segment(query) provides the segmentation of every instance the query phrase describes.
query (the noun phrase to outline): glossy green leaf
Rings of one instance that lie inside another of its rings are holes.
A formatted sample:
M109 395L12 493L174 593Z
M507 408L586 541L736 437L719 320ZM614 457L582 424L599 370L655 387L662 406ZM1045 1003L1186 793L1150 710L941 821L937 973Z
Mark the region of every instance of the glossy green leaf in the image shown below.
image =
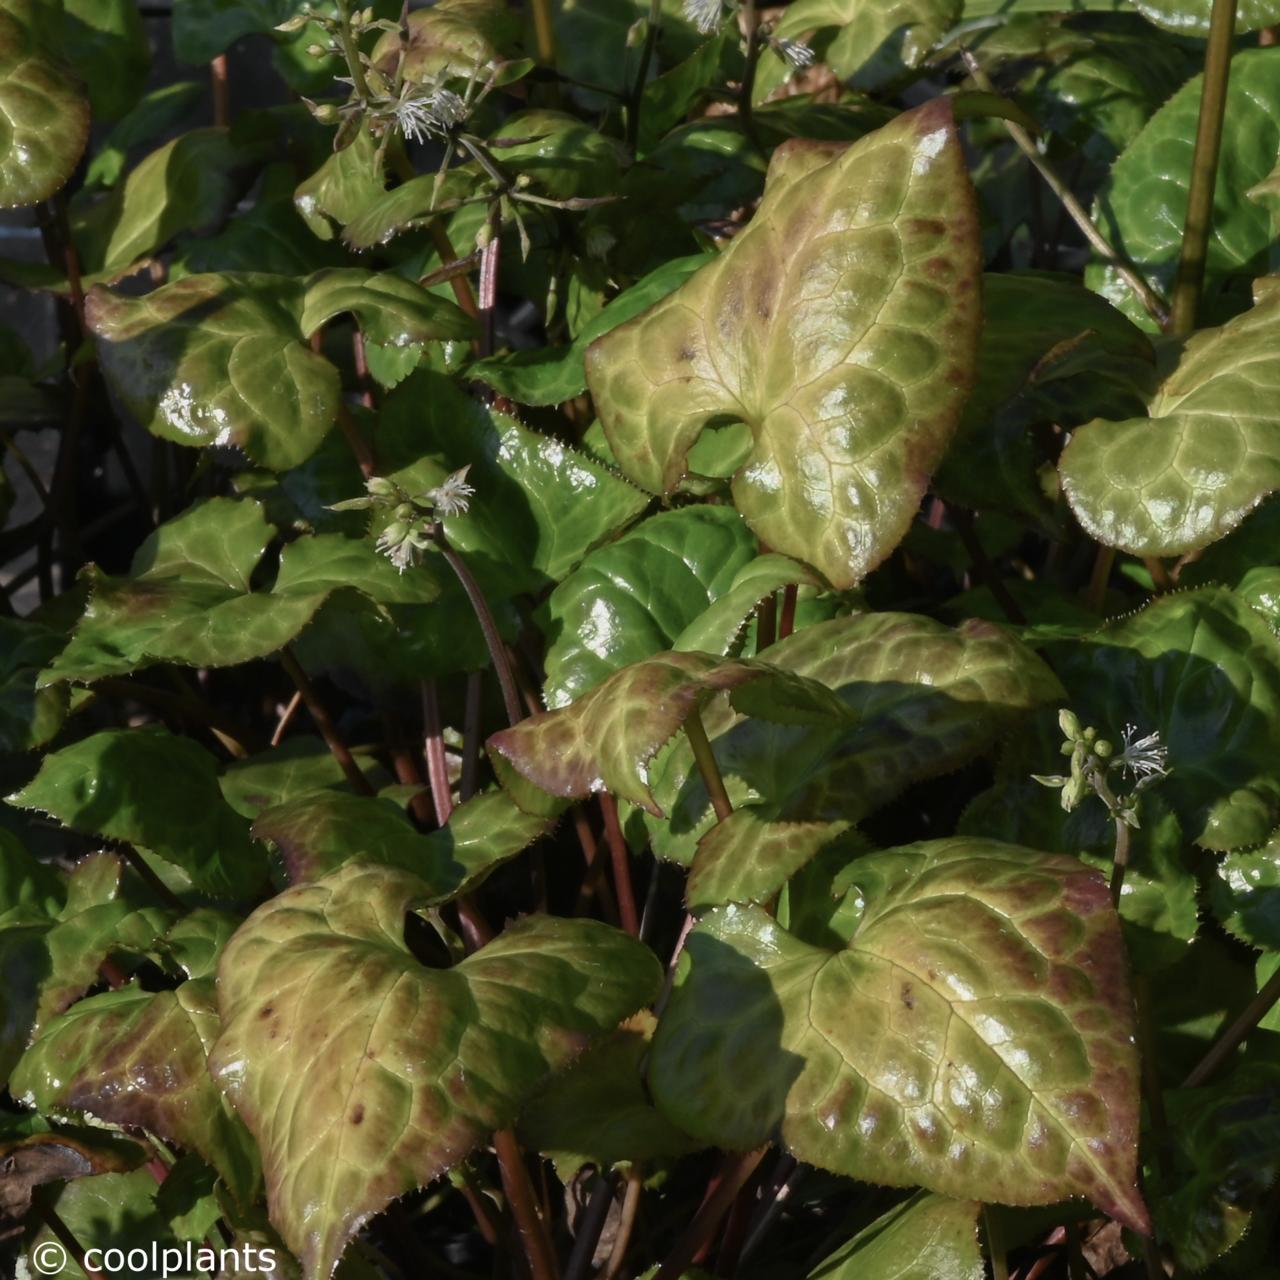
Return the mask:
M48 6L41 0L5 0L0 19L0 209L35 204L57 193L73 172L85 147L89 131L89 104L78 85L54 51L57 47Z
M38 688L38 672L57 654L63 639L58 633L35 622L7 618L0 620L0 751L26 751L44 745L58 732L68 712L69 700L66 689Z
M1062 487L1080 523L1095 540L1143 556L1179 555L1204 547L1233 529L1255 505L1280 486L1280 369L1274 355L1280 336L1280 290L1264 295L1254 308L1217 329L1199 332L1188 341L1177 365L1151 398L1148 417L1116 422L1096 420L1077 430L1061 456Z
M657 268L610 302L582 331L569 348L548 347L479 360L470 366L469 373L499 392L523 404L538 406L559 404L587 390L584 359L588 346L668 295L711 259L706 253L674 259Z
M977 1225L981 1206L974 1201L952 1200L922 1192L889 1210L819 1264L810 1274L810 1280L982 1280L986 1273L978 1241Z
M213 978L188 981L174 990L151 993L133 985L85 999L48 1025L38 1036L12 1074L11 1088L45 1111L82 1113L112 1125L143 1128L200 1154L219 1170L238 1199L250 1198L258 1181L257 1161L246 1132L223 1100L206 1069L206 1057L219 1030Z
M587 352L588 380L611 446L632 479L653 491L670 491L686 472L689 448L709 422L724 415L750 423L756 448L733 482L734 501L750 526L774 550L814 564L837 587L851 586L888 554L900 539L955 426L973 373L979 326L977 230L965 164L945 99L903 115L832 159L830 147L794 144L775 152L768 193L751 224L720 257L662 302L592 345Z
M238 40L247 35L267 33L305 7L297 0L184 0L174 8L172 31L174 53L180 61L192 64L204 64L225 51Z
M429 893L424 883L406 872L352 863L317 883L292 888L258 909L225 950L219 972L219 1004L224 1026L209 1067L249 1126L262 1152L271 1217L311 1280L328 1278L354 1231L396 1197L439 1176L498 1128L511 1124L520 1108L550 1075L658 993L660 968L647 947L594 921L528 916L449 971L425 969L403 943L405 912ZM327 993L320 1006L308 999L314 989Z
M265 810L308 793L323 789L349 790L349 784L340 766L321 738L307 735L288 738L278 746L256 755L232 762L224 771L220 779L222 794L232 808L246 818L255 819ZM366 775L377 770L376 761L365 751L353 747L353 755Z
M794 874L848 830L848 822L771 822L767 812L747 806L736 810L726 819L716 824L699 842L686 885L686 901L693 912L728 903L768 903Z
M327 158L319 169L297 186L294 199L299 213L315 235L324 240L334 239L335 230L354 220L385 194L385 181L377 159L377 146L367 129L362 129L351 144Z
M1134 5L1153 23L1178 35L1204 36L1208 34L1214 0L1133 0ZM1235 31L1242 34L1280 23L1280 0L1238 0L1235 21Z
M546 702L549 707L563 707L622 667L670 648L678 636L726 592L755 555L755 539L737 513L728 507L694 506L653 516L620 538L593 553L553 592L547 604Z
M1162 1238L1169 1241L1180 1269L1199 1274L1225 1254L1235 1258L1254 1217L1268 1214L1279 1172L1280 1126L1277 1122L1280 1080L1275 1069L1260 1065L1237 1072L1225 1084L1210 1088L1166 1092L1173 1155L1158 1176L1163 1196L1155 1215ZM1252 1275L1267 1252L1264 1227L1261 1253L1251 1267L1247 1256L1240 1259L1240 1275Z
M61 876L53 869L29 853L12 834L0 829L0 928L16 924L39 923L56 918L64 903L66 892Z
M501 0L439 0L436 4L410 13L408 22L409 44L404 58L403 73L408 80L427 83L446 72L463 80L474 74L483 81L498 63L505 61L517 51L522 27L520 20ZM398 54L398 36L388 32L374 49L373 62L394 73Z
M1082 720L1118 742L1125 725L1131 723L1139 735L1156 731L1168 752L1169 781L1160 784L1160 794L1175 810L1187 838L1204 848L1223 851L1260 844L1270 836L1280 818L1280 773L1270 743L1270 723L1280 711L1280 641L1261 616L1224 588L1207 588L1162 597L1139 613L1117 621L1082 640L1055 642L1044 650L1069 692L1068 704ZM1019 771L1054 773L1061 763L1052 729L1045 723L1044 746L1035 752L1021 751Z
M474 888L500 863L517 855L549 829L546 820L524 813L503 790L480 793L457 806L445 826L427 835L421 834L398 807L389 801L330 790L308 793L265 810L254 822L254 835L277 848L290 884L315 881L354 859L396 867L416 874L430 890L423 903L440 904Z
M1271 236L1267 209L1239 195L1271 173L1280 145L1280 49L1246 49L1232 59L1211 235L1208 242L1205 294L1201 309L1202 322L1219 323L1247 305L1249 283L1264 265ZM1155 115L1117 161L1099 194L1095 215L1107 239L1130 258L1146 278L1168 296L1174 282L1184 223L1203 76L1185 84ZM1095 261L1086 271L1086 281L1145 329L1155 325L1114 268Z
M217 897L236 899L250 896L263 886L266 869L265 853L249 838L248 823L225 804L218 789L216 760L193 740L177 737L156 728L103 731L46 756L34 780L6 799L10 804L47 813L74 830L138 844L186 871L198 889Z
M123 174L130 149L141 144L154 142L177 125L203 96L206 88L196 81L187 80L168 84L142 96L108 133L88 165L84 182L87 188L116 186Z
M566 1184L585 1163L606 1171L615 1164L644 1161L648 1166L686 1154L699 1146L656 1109L645 1088L643 1066L650 1050L656 1020L648 1010L642 1010L588 1051L528 1104L520 1120L520 1131L530 1148L550 1157Z
M1043 1204L1082 1195L1133 1229L1147 1229L1147 1213L1136 1184L1138 1069L1120 933L1102 878L1070 859L994 842L954 838L866 856L853 865L865 907L847 948L834 952L793 939L758 907L720 907L695 928L686 946L689 963L655 1036L649 1079L659 1108L689 1132L730 1149L749 1149L779 1130L783 1144L800 1159L863 1180L1013 1204Z
M1261 849L1229 853L1214 866L1210 883L1209 898L1215 916L1227 931L1249 945L1265 950L1280 951L1280 839L1273 837Z
M1147 388L1155 380L1154 355L1148 338L1108 302L1066 277L1047 273L989 274L984 277L984 325L976 382L949 451L935 479L935 488L946 497L970 508L1041 512L1045 502L1034 471L1040 460L1031 428L1047 422L1068 430L1094 417L1137 413L1145 410Z
M245 162L235 149L225 128L203 128L185 133L151 152L129 171L123 182L93 204L78 212L72 223L73 236L91 280L110 281L127 272L135 263L157 252L182 232L207 232L228 216L240 192L236 172Z
M458 306L397 275L350 268L323 271L309 278L300 321L303 335L308 338L335 316L349 312L355 316L363 333L373 342L396 347L419 345L434 339L468 339L476 335L476 325Z
M752 704L752 711L786 723L811 724L814 719L844 721L844 708L823 686L754 660L726 659L697 652L669 652L625 666L567 706L540 713L488 738L489 751L505 758L526 778L550 794L566 798L582 798L605 789L659 817L663 815L650 790L650 761L708 695L757 682L766 689L763 699Z
M176 662L197 666L233 665L275 653L302 630L332 594L351 589L381 603L423 604L437 598L437 580L426 568L400 575L370 541L326 534L298 538L282 551L277 579L269 591L251 591L250 578L274 532L258 503L215 497L159 527L138 549L130 576L115 578L91 567L86 574L92 590L86 610L66 648L47 666L42 682L89 681L137 670L155 662Z
M101 369L126 405L155 436L188 446L237 444L256 461L279 471L298 464L312 454L336 418L340 378L332 365L307 347L300 327L305 295L301 283L286 277L250 274L192 275L135 300L95 288L87 298L87 320L95 336Z
M919 66L941 36L958 22L962 8L961 0L800 0L788 7L776 30L779 37L793 38L816 30L822 36L818 42L823 58L841 80L848 80L855 88L876 89ZM833 38L825 33L837 27Z
M802 726L744 720L730 705L714 700L702 716L733 805L768 803L787 819L858 821L897 795L909 783L948 772L990 749L1030 709L1061 699L1061 688L1055 676L1030 650L994 625L971 621L954 631L924 617L886 613L836 619L807 627L766 650L768 664L815 681L833 691L847 706L846 722ZM715 819L687 744L677 739L650 769L654 796L671 821L649 827L659 855L689 863L699 838Z
M510 417L484 409L443 375L423 370L406 381L386 402L379 421L378 450L384 473L412 494L439 484L449 473L468 466L468 481L477 491L467 512L446 517L443 528L450 545L464 554L475 571L506 593L536 590L565 576L590 550L633 519L649 502L648 496L612 472L556 438L526 428Z

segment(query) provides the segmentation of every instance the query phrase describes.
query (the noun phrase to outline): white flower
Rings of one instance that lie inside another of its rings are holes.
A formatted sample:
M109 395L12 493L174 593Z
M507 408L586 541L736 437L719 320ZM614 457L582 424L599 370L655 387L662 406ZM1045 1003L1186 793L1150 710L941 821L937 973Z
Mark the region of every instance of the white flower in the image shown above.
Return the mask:
M452 90L435 85L424 86L396 101L391 111L401 132L406 139L422 143L432 136L443 137L466 116L466 106L462 98Z
M715 30L719 23L723 12L723 0L684 0L683 9L685 18L695 26L700 33L709 34Z
M1162 743L1158 732L1153 732L1138 739L1136 726L1130 722L1124 728L1124 749L1115 758L1115 763L1141 781L1162 777L1168 773L1168 750Z
M429 491L425 496L429 499L437 515L450 516L465 513L469 506L469 500L476 492L466 481L469 465L450 475L438 486Z
M414 543L404 525L397 522L390 525L380 533L376 541L376 549L385 554L401 574L415 562L415 548Z
M807 45L802 42L783 38L777 38L771 42L777 53L796 69L805 69L811 67L815 61L814 51Z

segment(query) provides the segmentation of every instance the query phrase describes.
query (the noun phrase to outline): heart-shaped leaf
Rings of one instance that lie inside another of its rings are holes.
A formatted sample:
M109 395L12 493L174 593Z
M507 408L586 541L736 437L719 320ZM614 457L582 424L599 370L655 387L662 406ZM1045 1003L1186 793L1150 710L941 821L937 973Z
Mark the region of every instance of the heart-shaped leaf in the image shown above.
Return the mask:
M216 760L192 739L176 737L159 728L102 731L44 757L35 779L6 799L10 804L47 813L74 830L140 845L187 871L197 889L218 897L236 899L248 897L263 888L266 872L265 851L249 838L249 823L229 808L218 790Z
M14 1071L10 1083L15 1096L27 1097L45 1112L80 1112L110 1124L146 1129L204 1156L224 1177L238 1200L251 1199L259 1177L253 1145L240 1122L225 1104L206 1069L206 1057L219 1028L212 977L185 982L174 990L148 993L134 984L82 1000L43 1029Z
M41 0L7 0L0 14L0 116L5 120L0 138L0 207L8 208L39 203L56 193L70 177L84 149L89 133L89 103L65 66L53 55L53 33L44 29L50 21Z
M944 1280L982 1280L986 1273L977 1237L978 1203L921 1193L889 1210L828 1257L811 1272L808 1280Z
M489 749L507 760L525 777L553 796L582 798L605 789L661 818L662 814L649 789L649 762L708 694L758 682L763 691L747 712L792 724L826 720L845 721L844 707L821 685L754 660L727 659L696 652L671 652L626 666L566 707L540 713L488 738Z
M337 369L307 346L300 326L306 291L301 281L281 276L232 273L189 276L135 299L94 288L87 297L86 319L97 340L98 356L103 372L122 400L148 430L161 438L189 446L236 444L261 464L280 471L299 464L313 453L336 418L340 390Z
M398 1196L439 1176L498 1128L506 1127L548 1076L655 996L662 977L648 948L615 930L591 921L528 916L451 970L427 970L413 956L403 941L405 912L429 893L426 884L406 872L351 863L319 882L290 889L255 911L224 952L217 981L224 1029L210 1059L210 1070L252 1130L262 1154L271 1219L302 1262L308 1280L327 1280L354 1231Z
M898 794L907 784L952 770L990 748L1026 710L1048 703L1060 705L1062 687L1047 666L1023 644L992 624L970 621L954 631L928 618L881 612L810 625L766 650L767 663L825 687L846 706L845 718L800 726L744 718L722 700L711 701L702 717L734 807L767 803L785 819L857 821ZM671 821L648 824L659 855L686 863L692 859L698 838L715 819L688 745L678 739L650 770L654 797Z
M1200 322L1220 323L1247 305L1250 280L1264 268L1271 239L1269 214L1263 206L1237 195L1269 175L1280 149L1280 49L1245 49L1232 59L1212 226L1207 248L1206 282ZM1204 77L1198 76L1183 86L1154 116L1116 162L1098 196L1095 215L1104 234L1166 297L1174 283L1185 221L1195 139ZM1155 324L1113 266L1096 261L1086 270L1086 283L1099 291L1141 327L1154 330Z
M1122 940L1103 879L1074 860L989 841L953 838L865 856L852 865L865 906L847 948L833 952L792 938L759 907L720 907L695 928L687 944L689 964L658 1027L649 1073L655 1101L679 1126L706 1140L738 1151L764 1143L775 1130L796 1157L858 1179L1012 1204L1045 1204L1081 1194L1133 1229L1148 1231L1147 1213L1136 1185L1138 1067Z
M947 101L940 99L901 116L831 159L831 147L794 143L775 151L767 193L751 224L719 258L654 307L594 343L587 351L587 378L613 451L631 479L654 492L674 490L686 472L689 449L708 423L725 418L748 422L755 440L751 456L733 479L734 504L770 548L814 565L837 587L850 587L887 555L902 536L956 424L973 374L980 323L978 234L967 170Z
M1149 417L1116 422L1096 420L1078 429L1062 453L1060 467L1063 489L1080 523L1095 540L1143 556L1181 555L1204 547L1230 531L1266 496L1280 487L1280 364L1274 356L1280 336L1280 290L1264 294L1252 309L1217 329L1198 332L1187 342L1177 366L1158 388L1149 405Z

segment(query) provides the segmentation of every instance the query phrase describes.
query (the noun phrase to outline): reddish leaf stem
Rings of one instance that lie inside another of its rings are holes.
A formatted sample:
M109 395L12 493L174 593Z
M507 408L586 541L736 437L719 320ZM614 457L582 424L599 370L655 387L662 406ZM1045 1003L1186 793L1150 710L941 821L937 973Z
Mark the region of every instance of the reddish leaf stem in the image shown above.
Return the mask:
M449 779L438 697L438 690L434 680L424 680L421 685L421 694L424 729L424 753L431 796L437 823L441 828L446 825L453 811L452 791Z
M578 1217L572 1250L564 1274L564 1280L586 1280L615 1196L616 1177L611 1174L598 1174L594 1190Z
M716 1230L739 1192L763 1157L767 1148L762 1147L749 1152L726 1154L721 1164L717 1177L691 1223L679 1239L657 1273L654 1280L678 1280L701 1252L708 1248Z
M358 794L373 796L375 790L361 771L349 749L307 675L299 663L290 646L285 645L279 655L281 663L293 681L316 726L349 783Z
M756 649L757 655L772 646L777 639L777 619L776 596L771 592L759 602L757 609L757 626Z
M794 632L798 593L798 586L794 583L788 583L783 590L783 599L778 630L778 636L780 640L788 637Z
M538 1212L534 1193L522 1152L513 1131L508 1129L495 1132L493 1139L504 1190L534 1280L558 1280L558 1267L546 1226Z
M214 57L210 63L210 78L213 102L213 122L216 127L227 127L230 122L230 110L228 76L228 58L225 52Z
M634 1162L628 1171L618 1228L609 1260L603 1273L602 1280L614 1280L622 1269L634 1230L643 1188L643 1175L641 1170Z
M481 726L483 683L482 672L474 671L467 674L464 713L462 765L459 788L460 798L465 801L475 794L478 784L478 773L482 731Z
M635 938L639 933L639 919L637 911L631 874L630 857L619 820L616 799L608 793L600 793L599 800L604 820L605 833L610 850L618 906L622 927Z

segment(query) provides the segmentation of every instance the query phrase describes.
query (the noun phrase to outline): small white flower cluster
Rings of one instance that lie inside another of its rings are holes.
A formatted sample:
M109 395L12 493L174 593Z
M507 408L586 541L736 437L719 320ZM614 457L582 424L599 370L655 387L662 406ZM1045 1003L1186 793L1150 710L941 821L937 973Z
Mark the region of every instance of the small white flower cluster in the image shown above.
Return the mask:
M1115 764L1129 772L1133 777L1141 782L1167 774L1168 749L1162 744L1158 731L1137 738L1137 727L1129 722L1123 730L1123 749L1115 758Z
M338 511L381 509L388 511L392 517L376 539L375 546L401 572L416 563L419 553L425 551L436 537L438 520L465 513L476 490L467 482L468 466L449 475L438 485L420 494L411 496L392 481L377 475L366 480L367 496L334 504L330 509Z
M463 98L455 92L438 84L407 86L390 110L400 131L406 139L422 143L433 137L443 138L466 117L467 109Z
M774 50L795 69L800 70L807 69L814 64L816 55L810 47L802 42L784 38L772 38L770 43Z
M684 0L683 7L684 16L701 34L710 34L719 26L724 10L724 0Z

